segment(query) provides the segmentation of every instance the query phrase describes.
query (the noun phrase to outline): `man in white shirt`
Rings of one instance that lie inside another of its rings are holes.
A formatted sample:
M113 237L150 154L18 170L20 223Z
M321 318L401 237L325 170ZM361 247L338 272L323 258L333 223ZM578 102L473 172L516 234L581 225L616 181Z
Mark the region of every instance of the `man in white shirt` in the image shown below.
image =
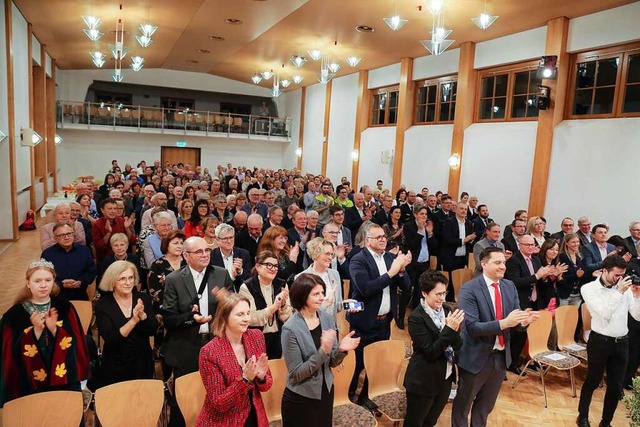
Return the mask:
M636 320L640 320L640 286L633 286L630 277L624 277L628 262L619 255L606 256L602 263L602 273L600 277L581 288L582 297L592 317L591 331L587 345L587 350L589 362L587 375L581 391L577 423L579 427L589 427L589 409L593 393L601 381L606 367L607 375L607 387L604 399L602 417L599 427L609 427L617 407L623 386L623 378L628 359L628 313Z

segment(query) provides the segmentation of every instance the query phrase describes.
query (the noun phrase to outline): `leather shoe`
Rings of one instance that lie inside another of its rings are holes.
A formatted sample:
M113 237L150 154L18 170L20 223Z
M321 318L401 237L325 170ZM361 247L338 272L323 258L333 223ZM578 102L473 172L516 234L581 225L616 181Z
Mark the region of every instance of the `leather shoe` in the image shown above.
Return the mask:
M510 366L511 367L507 368L507 371L511 372L519 376L520 374L521 376L522 370L517 366Z
M599 425L599 427L611 427L611 424L610 423L606 423L603 421L601 421Z
M404 321L404 319L398 318L396 322L396 325L399 329L404 330L405 326Z
M588 418L582 418L578 417L576 421L578 427L591 427L589 422Z

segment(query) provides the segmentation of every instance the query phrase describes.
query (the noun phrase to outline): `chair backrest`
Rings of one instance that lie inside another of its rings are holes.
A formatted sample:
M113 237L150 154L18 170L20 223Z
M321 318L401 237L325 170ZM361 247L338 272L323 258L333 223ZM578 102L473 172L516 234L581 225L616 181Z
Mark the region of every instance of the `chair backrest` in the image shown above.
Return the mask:
M154 114L155 112L156 111L143 109L141 112L142 113L142 117L143 119L150 120L154 119Z
M582 323L583 329L583 341L588 342L590 331L591 333L591 315L585 302L581 306Z
M336 322L338 329L339 334L338 339L340 340L350 332L350 325L347 319L346 318L346 311L340 311L342 312L338 312L336 318Z
M195 122L198 123L204 123L205 121L205 116L201 114L196 114L198 115L194 115Z
M475 256L474 258L473 254L470 254L469 257L468 265L468 269L469 269L473 272L475 271L476 267Z
M552 314L548 311L542 310L538 312L540 314L539 318L528 326L527 330L528 344L528 349L530 357L532 357L548 350L547 342L551 331L552 323Z
M343 299L347 299L349 298L350 286L350 280L346 279L343 282Z
M470 280L473 276L473 270L466 268L456 269L451 272L451 278L450 278L453 282L455 296L456 301L458 296L459 291L463 284Z
M286 380L288 373L284 358L269 360L269 367L273 380L272 387L266 392L261 395L268 419L271 422L281 420L282 416L281 411L282 396L286 385Z
M348 396L348 391L355 368L355 352L350 351L340 366L332 368L334 376L334 407L351 403Z
M227 125L232 125L233 123L233 118L229 116L224 116L224 124Z
M234 117L233 120L233 125L236 126L242 126L243 122L242 118L240 117Z
M184 123L186 115L175 112L172 115L174 121Z
M95 393L95 407L98 418L103 427L135 426L140 427L156 427L162 411L164 399L164 386L161 380L133 380L118 383L97 389Z
M89 111L90 116L94 116L98 115L98 107L96 106L90 106Z
M90 327L93 316L93 309L91 301L76 300L72 300L71 302L79 316L82 327L85 334L86 335Z
M212 114L207 114L205 120L207 124L213 124L214 122L214 116L210 115Z
M131 110L131 117L134 119L139 119L140 117L140 110L138 109L133 109L135 110Z
M101 107L97 109L98 116L102 117L106 117L109 115L109 111L105 107Z
M369 384L369 394L371 398L379 396L386 393L399 390L398 383L398 379L405 356L405 346L403 341L397 340L385 340L372 343L364 348L364 362Z
M430 264L430 268L433 270L436 270L438 266L437 257L435 256L430 256L429 260Z
M555 308L555 314L557 333L557 340L558 348L561 350L568 345L575 344L574 335L578 320L578 308L573 305L566 305Z
M121 111L120 109L120 117L123 118L131 118L131 110L126 109L122 109Z
M214 123L217 125L223 124L224 123L224 119L223 116L214 116Z
M189 374L181 376L175 380L175 391L177 403L184 418L187 427L191 427L195 426L197 418L204 404L206 392L199 372L194 372Z
M2 420L4 426L18 427L47 427L70 426L78 426L82 420L83 414L83 398L81 392L73 391L53 391L33 394L7 402L2 411Z
M73 110L74 114L82 115L84 112L84 107L81 105L75 105L74 107L73 105Z

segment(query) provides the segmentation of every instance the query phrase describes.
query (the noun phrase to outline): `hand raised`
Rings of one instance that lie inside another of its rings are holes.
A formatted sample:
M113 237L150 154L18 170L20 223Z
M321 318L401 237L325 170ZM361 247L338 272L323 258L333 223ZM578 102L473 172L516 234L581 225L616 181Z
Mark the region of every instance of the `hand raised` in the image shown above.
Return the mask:
M243 377L251 381L255 378L257 371L258 367L258 363L254 354L246 363L243 369Z
M504 319L507 327L514 327L525 321L529 317L529 313L522 310L516 309L509 313L509 315Z
M446 322L447 326L455 331L458 331L464 319L464 312L459 309L454 310L456 311L451 312L447 315Z
M321 347L326 354L330 354L334 343L336 339L336 331L332 329L327 330L323 330L321 337Z
M30 315L30 319L32 326L33 324L35 335L36 333L36 337L39 337L45 327L45 315L42 314L37 311L35 311Z
M263 380L269 368L268 363L268 358L266 354L267 353L262 353L258 358L257 360L256 377L261 380Z
M347 335L340 341L338 349L342 352L345 352L356 349L360 343L361 339L360 337L354 338L355 331L352 331Z
M58 320L58 312L56 308L52 307L45 315L45 322L47 329L49 329L54 336L55 334L57 329L57 325L56 324Z

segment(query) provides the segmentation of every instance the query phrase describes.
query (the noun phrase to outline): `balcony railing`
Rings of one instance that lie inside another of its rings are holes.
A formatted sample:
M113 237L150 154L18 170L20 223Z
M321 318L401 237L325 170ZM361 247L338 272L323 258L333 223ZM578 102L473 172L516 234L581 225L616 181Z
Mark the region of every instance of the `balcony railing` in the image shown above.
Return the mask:
M107 127L120 130L143 131L166 133L202 134L216 136L250 137L267 138L272 137L290 139L291 118L285 118L256 115L250 115L182 109L161 108L136 105L131 105L66 101L57 101L57 122L59 128L94 128L103 129Z

